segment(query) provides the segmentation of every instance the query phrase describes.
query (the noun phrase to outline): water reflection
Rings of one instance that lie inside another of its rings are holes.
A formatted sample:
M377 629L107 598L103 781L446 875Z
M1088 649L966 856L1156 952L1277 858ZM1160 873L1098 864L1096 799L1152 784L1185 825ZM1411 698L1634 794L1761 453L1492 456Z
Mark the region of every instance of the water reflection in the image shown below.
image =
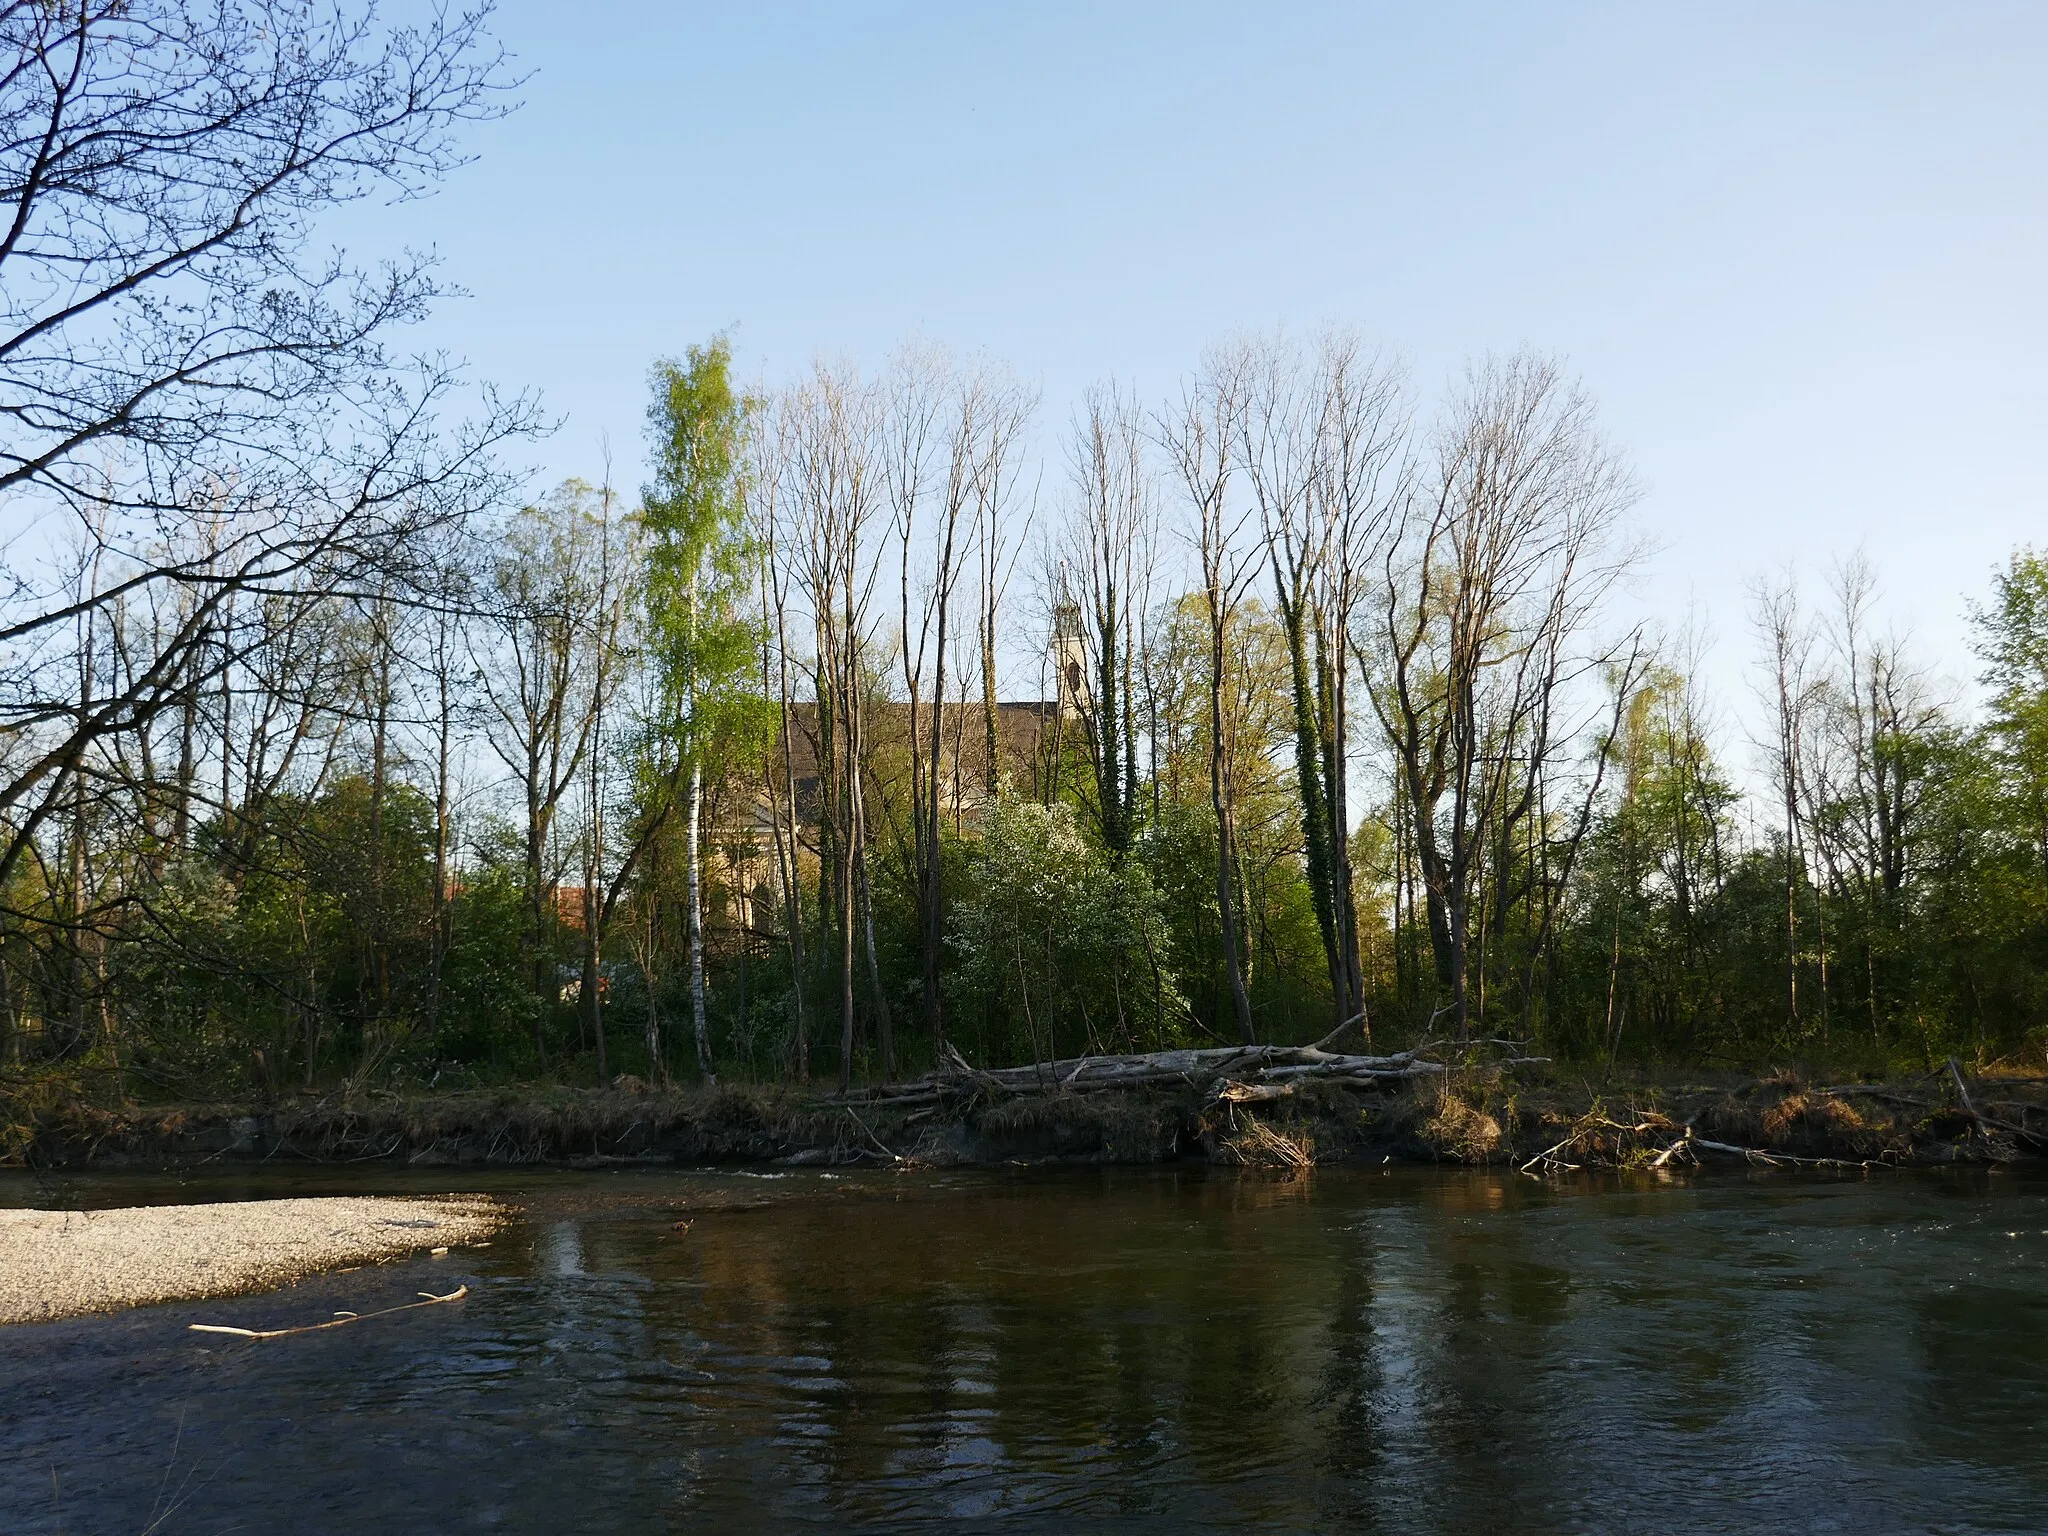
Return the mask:
M168 1467L184 1501L160 1530L670 1530L913 1529L1480 1532L1503 1530L2041 1530L2048 1469L2035 1429L2048 1411L2048 1203L2037 1185L1909 1179L1553 1189L1505 1176L1372 1170L1285 1183L1191 1169L1024 1178L972 1176L783 1181L764 1210L701 1180L559 1181L527 1192L533 1214L516 1235L431 1271L477 1284L472 1303L262 1347L210 1347L179 1331L190 1318L293 1317L416 1289L424 1263L324 1279L287 1294L0 1334L4 1444L5 1530L141 1529Z

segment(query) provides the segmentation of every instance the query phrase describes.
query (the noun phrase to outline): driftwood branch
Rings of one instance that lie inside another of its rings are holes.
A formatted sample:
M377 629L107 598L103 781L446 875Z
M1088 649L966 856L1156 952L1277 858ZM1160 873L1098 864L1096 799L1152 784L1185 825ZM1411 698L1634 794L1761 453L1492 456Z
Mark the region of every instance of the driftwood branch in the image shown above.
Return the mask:
M1649 1164L1651 1168L1660 1168L1667 1166L1675 1156L1686 1149L1692 1141L1692 1134L1689 1126L1685 1133L1672 1143Z
M1875 1160L1856 1161L1839 1159L1802 1157L1784 1153L1774 1153L1698 1137L1689 1133L1685 1145L1742 1157L1749 1162L1772 1166L1789 1165L1866 1170L1874 1167L1888 1168L1894 1165Z
M1556 1154L1568 1149L1583 1133L1576 1128L1570 1135L1542 1151L1519 1167L1519 1172L1526 1173L1540 1164L1556 1162Z
M449 1294L418 1293L423 1299L366 1314L344 1313L327 1322L272 1330L254 1330L223 1325L189 1324L188 1330L253 1339L268 1339L331 1329L374 1318L423 1307L461 1301L469 1292L465 1284Z

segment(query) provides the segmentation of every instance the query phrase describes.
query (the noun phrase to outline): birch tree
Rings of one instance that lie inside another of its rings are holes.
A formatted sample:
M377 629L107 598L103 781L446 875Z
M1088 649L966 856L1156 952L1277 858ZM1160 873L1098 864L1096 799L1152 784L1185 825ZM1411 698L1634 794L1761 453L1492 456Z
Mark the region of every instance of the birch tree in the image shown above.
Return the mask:
M660 703L656 732L673 732L672 766L641 815L659 823L674 800L673 787L681 777L685 826L688 944L693 1035L699 1071L708 1081L715 1076L706 999L704 912L704 814L707 773L720 774L730 761L765 747L765 701L752 682L760 635L754 591L756 556L750 540L743 489L747 429L753 405L732 386L730 346L722 336L656 368L649 423L656 453L655 476L643 493L641 518L648 542L647 626Z

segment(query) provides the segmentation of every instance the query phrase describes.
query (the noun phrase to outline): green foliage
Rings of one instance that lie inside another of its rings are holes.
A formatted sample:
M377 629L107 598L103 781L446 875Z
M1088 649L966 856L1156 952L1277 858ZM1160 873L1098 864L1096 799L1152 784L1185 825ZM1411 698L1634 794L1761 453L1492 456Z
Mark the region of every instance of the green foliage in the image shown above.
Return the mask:
M2021 844L2048 877L2048 557L2023 549L1994 578L1993 604L1974 613L1979 653L1986 665L1983 681L1991 693L1985 735L2000 771L1999 782L1988 804L2002 833Z
M1162 1048L1183 1041L1183 1005L1175 986L1171 944L1152 882L1142 862L1114 859L1084 835L1071 805L1046 806L1004 793L986 807L980 840L971 847L950 917L947 1007L956 1036L971 1043L984 1061L1040 1060L1099 1051Z
M596 1078L581 900L556 900L579 877L622 894L594 957L607 1072L653 1076L689 1048L687 786L702 789L706 1010L717 1068L762 1077L793 1071L802 1003L813 1073L836 1068L841 954L814 821L795 853L806 954L798 966L758 801L779 718L762 689L763 629L743 467L753 406L731 386L729 350L717 340L655 370L655 473L629 526L575 482L509 521L478 588L542 659L612 711L538 831L468 816L450 848L417 718L371 770L360 718L380 642L334 613L305 621L350 681L303 746L307 768L238 806L226 787L186 796L190 817L171 829L172 780L70 809L0 893L0 1064L84 1063L169 1094L277 1094L452 1079ZM1588 1068L1631 1062L1741 1066L1811 1059L1840 1069L1932 1069L1948 1055L2036 1060L2048 1026L2048 557L2018 552L1974 617L1988 703L1969 725L1889 645L1841 640L1803 686L1795 826L1750 827L1691 680L1669 666L1631 674L1612 742L1589 728L1559 775L1602 767L1597 795L1545 786L1499 846L1473 849L1470 975L1474 1032L1519 1039ZM941 837L944 1033L985 1064L1189 1044L1235 1033L1218 910L1218 832L1210 799L1206 638L1196 602L1168 598L1147 643L1135 836L1125 853L1077 724L1054 716L1008 789L988 803L963 795ZM1286 634L1262 604L1247 601L1234 618L1221 704L1246 978L1259 1038L1298 1042L1327 1032L1333 1001L1298 792L1301 761ZM881 1010L892 1014L898 1071L922 1068L920 929L904 788L908 762L877 665L863 769L869 888L855 928L855 1069L878 1073ZM1400 785L1350 835L1369 1010L1380 1045L1444 1033L1445 997ZM600 607L616 630L614 692L598 688L593 650L570 645ZM92 845L87 875L67 857L79 839ZM647 1057L651 1017L665 1063Z
M655 452L655 477L643 491L640 521L647 539L646 628L658 695L645 742L656 760L670 741L709 764L761 755L774 726L757 675L763 620L752 598L758 551L745 523L740 460L753 404L732 388L730 345L722 336L654 366L648 428Z
M1311 889L1302 863L1281 844L1277 853L1254 837L1241 850L1238 886L1249 955L1246 979L1261 1039L1280 1039L1314 1026L1328 1007L1328 979ZM1218 840L1214 817L1208 804L1166 804L1142 841L1138 855L1151 877L1179 967L1179 978L1195 1014L1214 1034L1229 1038L1232 1006L1222 962L1217 884ZM1275 832L1292 833L1284 807L1274 807Z
M483 865L455 896L451 916L451 937L438 1026L425 1046L434 1061L489 1068L508 1076L537 1068L533 1052L533 1017L539 1006L530 986L524 948L528 918L518 865L510 859Z

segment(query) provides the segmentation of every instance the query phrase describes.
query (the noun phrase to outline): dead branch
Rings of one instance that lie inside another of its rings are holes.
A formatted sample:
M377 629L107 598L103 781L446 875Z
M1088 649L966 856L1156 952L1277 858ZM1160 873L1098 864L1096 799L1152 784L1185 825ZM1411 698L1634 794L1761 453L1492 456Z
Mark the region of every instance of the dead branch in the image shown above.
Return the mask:
M223 1325L189 1324L187 1330L255 1339L269 1339L336 1328L357 1322L432 1305L453 1303L463 1300L469 1292L464 1284L449 1294L417 1293L424 1299L364 1314L341 1313L329 1321L317 1324L269 1330L254 1330Z
M1873 1167L1890 1167L1894 1165L1873 1160L1853 1161L1839 1159L1802 1157L1784 1153L1772 1153L1689 1135L1685 1144L1710 1151L1743 1157L1748 1161L1769 1166L1789 1165L1866 1170Z
M1556 1154L1570 1147L1583 1132L1576 1128L1568 1136L1539 1153L1520 1166L1518 1171L1526 1173L1538 1165L1554 1162Z
M1651 1168L1660 1168L1667 1166L1676 1155L1688 1147L1692 1139L1691 1130L1689 1126L1685 1133L1672 1143L1650 1163Z
M1987 1140L1992 1140L1993 1129L2001 1129L2039 1145L2042 1139L2022 1126L1988 1117L1978 1110L1968 1092L1956 1058L1952 1056L1946 1061L1946 1071L1953 1081L1961 1106Z

